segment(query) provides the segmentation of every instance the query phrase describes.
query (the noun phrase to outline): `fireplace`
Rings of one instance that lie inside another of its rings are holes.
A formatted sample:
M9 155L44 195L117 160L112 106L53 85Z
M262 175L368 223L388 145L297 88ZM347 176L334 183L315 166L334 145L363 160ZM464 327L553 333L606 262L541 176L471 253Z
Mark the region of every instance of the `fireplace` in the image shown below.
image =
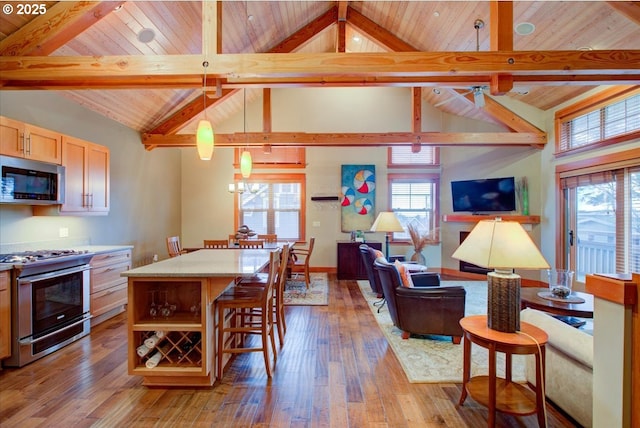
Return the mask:
M459 269L461 272L465 272L482 274L486 274L493 270L485 268L460 260L459 263ZM459 243L462 243L471 232L465 231L460 231Z

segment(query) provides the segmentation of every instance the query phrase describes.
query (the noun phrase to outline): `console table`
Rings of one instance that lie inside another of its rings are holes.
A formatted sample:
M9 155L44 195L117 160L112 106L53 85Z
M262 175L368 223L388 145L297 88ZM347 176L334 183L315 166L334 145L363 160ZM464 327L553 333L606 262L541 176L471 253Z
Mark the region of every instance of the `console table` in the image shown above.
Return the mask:
M521 333L506 333L491 329L487 325L487 315L466 316L459 321L464 333L463 366L463 378L462 393L458 405L463 405L468 393L476 402L489 408L488 419L488 427L495 427L495 411L518 415L526 415L536 413L540 428L546 426L544 407L545 399L542 387L544 380L544 373L542 369L545 365L545 347L548 337L544 331L530 324L521 321ZM513 354L535 354L536 378L535 392L523 385L511 381L511 358ZM489 350L489 376L470 376L471 366L471 346L472 342ZM505 379L496 377L496 352L505 352Z
M339 241L337 244L337 280L352 280L367 279L367 275L359 248L363 243L360 242L344 241ZM382 250L382 243L372 241L368 241L363 244L365 244L375 249Z

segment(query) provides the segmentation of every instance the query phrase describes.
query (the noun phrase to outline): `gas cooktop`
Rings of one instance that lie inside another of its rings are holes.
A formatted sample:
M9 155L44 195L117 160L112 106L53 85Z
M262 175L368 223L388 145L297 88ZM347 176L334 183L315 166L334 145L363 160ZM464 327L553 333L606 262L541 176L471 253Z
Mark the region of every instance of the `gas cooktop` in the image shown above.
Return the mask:
M7 254L0 254L0 263L27 264L64 257L84 255L88 254L89 250L81 250L66 249L62 250L40 250L19 252Z

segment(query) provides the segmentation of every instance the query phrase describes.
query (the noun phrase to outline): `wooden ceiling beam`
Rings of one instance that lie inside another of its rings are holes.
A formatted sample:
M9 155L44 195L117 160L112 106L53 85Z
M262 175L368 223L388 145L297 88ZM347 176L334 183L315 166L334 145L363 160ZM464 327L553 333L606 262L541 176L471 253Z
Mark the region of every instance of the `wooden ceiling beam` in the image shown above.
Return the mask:
M416 144L435 146L455 146L459 147L470 146L529 146L541 148L546 144L546 137L538 133L511 133L507 132L465 133L415 132L379 133L308 133L298 132L244 133L240 132L231 134L215 134L215 143L217 147L261 147L265 145L276 146L303 147L344 147L365 146L372 147L396 145L410 146ZM172 147L195 147L195 135L187 134L167 135L143 134L142 143L149 148Z
M640 25L640 1L607 1L606 3L615 10L634 22L638 25Z
M382 53L325 53L317 54L299 53L277 54L268 53L252 54L219 54L214 57L208 73L213 78L264 78L345 77L349 78L382 77L448 77L456 75L483 76L499 73L511 73L515 76L540 74L550 76L626 74L637 77L640 73L640 50L595 50L591 51L523 51L501 52L404 52ZM170 77L181 76L202 76L202 55L157 55L150 56L54 57L0 57L0 75L3 81L55 80L100 78L104 79L129 77L136 78L156 76Z
M50 7L43 13L4 39L0 43L0 56L21 56L32 55L45 56L50 54L73 39L78 35L113 11L117 7L121 5L126 1L114 1L94 2L80 1L70 2L60 1Z
M513 2L502 0L492 0L490 4L490 22L489 26L490 32L490 51L513 51ZM493 95L504 95L513 89L513 76L505 73L496 73L491 75L490 92Z
M297 78L234 78L220 79L222 89L261 88L324 87L457 87L485 86L489 85L491 76L487 74L466 76L456 75L451 76L411 77L403 76L395 77L359 76L355 77L339 76L340 77L324 76ZM202 87L202 76L194 75L190 76L143 76L105 77L20 80L0 80L0 88L7 90L90 90L113 89L193 89ZM528 86L583 86L637 84L640 80L640 73L620 75L543 75L539 74L514 76L514 82ZM208 86L214 84L215 78L208 76Z

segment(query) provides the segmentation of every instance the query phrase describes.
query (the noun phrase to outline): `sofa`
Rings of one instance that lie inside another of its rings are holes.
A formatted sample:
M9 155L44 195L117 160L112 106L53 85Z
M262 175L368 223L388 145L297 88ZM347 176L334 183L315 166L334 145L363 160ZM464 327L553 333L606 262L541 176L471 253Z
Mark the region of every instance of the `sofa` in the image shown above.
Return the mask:
M579 329L573 327L544 312L527 308L521 311L521 321L529 323L545 331L549 338L546 345L545 388L546 397L584 427L592 427L593 359L593 336ZM525 370L527 382L535 386L535 359L533 355L527 355Z

